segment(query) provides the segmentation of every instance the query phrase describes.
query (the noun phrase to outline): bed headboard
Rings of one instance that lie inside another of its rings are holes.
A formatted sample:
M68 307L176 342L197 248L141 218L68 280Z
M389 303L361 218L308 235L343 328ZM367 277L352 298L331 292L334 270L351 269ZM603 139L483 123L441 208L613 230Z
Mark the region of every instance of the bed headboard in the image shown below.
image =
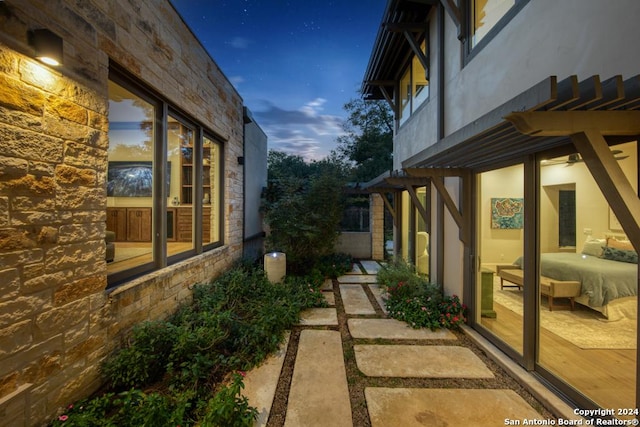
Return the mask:
M625 233L617 233L607 232L609 233L605 233L605 239L611 238L615 238L616 240L623 241L627 241L629 240Z

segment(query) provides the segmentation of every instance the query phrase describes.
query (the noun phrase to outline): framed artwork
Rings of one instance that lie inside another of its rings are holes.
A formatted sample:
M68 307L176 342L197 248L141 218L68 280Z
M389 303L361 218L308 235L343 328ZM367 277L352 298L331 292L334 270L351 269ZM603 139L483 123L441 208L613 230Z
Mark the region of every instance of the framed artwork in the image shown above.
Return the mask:
M524 221L523 209L524 205L524 198L491 198L491 229L522 229Z
M107 180L107 196L112 197L152 197L153 170L151 161L113 161L108 163ZM167 189L169 189L171 168L169 162L167 162Z
M619 221L610 206L609 209L609 230L616 231L621 231L623 230L621 225Z

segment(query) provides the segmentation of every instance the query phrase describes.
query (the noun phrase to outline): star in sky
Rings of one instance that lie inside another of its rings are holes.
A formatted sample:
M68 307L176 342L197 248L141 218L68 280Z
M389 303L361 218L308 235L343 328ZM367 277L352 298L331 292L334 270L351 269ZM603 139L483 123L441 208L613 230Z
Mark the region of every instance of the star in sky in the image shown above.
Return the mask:
M335 146L335 140L342 132L342 121L346 115L343 106L349 99L357 97L387 0L286 1L278 0L248 0L226 1L204 0L171 0L176 9L238 91L269 139L269 149L300 155L308 160L324 158Z

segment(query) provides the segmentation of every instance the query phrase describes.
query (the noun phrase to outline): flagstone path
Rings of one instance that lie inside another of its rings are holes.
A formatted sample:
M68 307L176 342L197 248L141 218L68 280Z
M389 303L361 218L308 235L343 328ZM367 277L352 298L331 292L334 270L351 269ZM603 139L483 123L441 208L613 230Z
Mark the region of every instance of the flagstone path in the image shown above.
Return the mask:
M329 307L308 310L302 313L300 324L294 328L279 352L271 357L261 366L247 373L244 394L259 411L257 426L313 427L327 426L343 427L443 426L447 425L484 426L505 425L505 420L545 420L551 414L511 378L479 351L472 351L463 334L444 330L412 329L402 322L386 318L382 290L376 283L376 273L381 267L376 261L361 261L352 271L334 281L325 281L322 288ZM286 369L285 359L292 361L293 369ZM287 404L273 404L274 399ZM512 387L503 387L507 381Z

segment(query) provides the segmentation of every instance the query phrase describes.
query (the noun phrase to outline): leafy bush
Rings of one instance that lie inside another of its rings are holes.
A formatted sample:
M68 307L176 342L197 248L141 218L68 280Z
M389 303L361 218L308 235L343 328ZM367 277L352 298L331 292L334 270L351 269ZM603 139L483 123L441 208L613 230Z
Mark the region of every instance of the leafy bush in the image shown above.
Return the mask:
M132 387L139 387L160 379L166 370L165 361L168 356L175 341L178 332L175 326L167 322L157 321L155 322L148 322L135 326L132 332L131 342L135 342L135 346L129 346L121 350L116 357L107 360L103 366L103 373L110 381L111 386L116 389L126 389Z
M205 415L202 419L200 425L204 427L251 427L258 415L256 408L250 406L247 398L241 395L241 390L245 387L242 381L243 373L233 373L230 384L224 386L217 392L213 398L208 401Z
M390 317L404 321L415 328L426 327L431 329L444 328L455 329L460 327L466 320L466 306L462 304L457 296L444 296L440 286L430 283L416 274L412 266L401 260L392 264L378 272L378 281L385 289L387 293L385 303Z
M336 278L347 273L352 269L353 259L350 255L343 253L332 253L324 256L319 259L316 266L320 273L323 277Z
M71 405L52 425L79 426L115 426L164 425L241 426L250 425L257 413L239 393L242 385L242 376L233 374L228 386L220 387L230 372L249 369L260 362L281 344L285 331L298 321L300 310L327 305L321 293L322 276L303 277L287 276L283 284L270 284L262 270L245 265L231 270L216 280L194 286L192 304L181 306L167 321L147 322L134 328L127 345L104 363L102 371L111 389L103 395ZM210 398L215 389L218 394Z
M280 251L287 254L287 271L298 275L309 274L321 257L331 254L339 234L339 226L344 210L344 195L340 191L346 183L344 165L335 159L306 163L301 158L271 151L268 158L269 182L263 198L262 208L265 214L265 221L270 229L267 239L267 250L272 251Z

